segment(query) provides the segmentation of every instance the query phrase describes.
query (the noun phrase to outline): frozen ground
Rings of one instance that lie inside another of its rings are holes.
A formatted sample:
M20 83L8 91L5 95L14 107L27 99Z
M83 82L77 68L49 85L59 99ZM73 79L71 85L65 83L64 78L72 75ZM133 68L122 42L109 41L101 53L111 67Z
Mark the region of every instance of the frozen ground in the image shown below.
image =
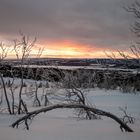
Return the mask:
M47 65L29 65L31 66L27 65L24 65L24 67L39 68L57 68L61 70L68 70L83 69L98 70L109 70L114 71L118 70L119 71L134 72L134 73L138 71L134 69L130 69L116 68L108 68L100 66L93 66L95 65L91 66L61 66L49 65L45 66ZM18 65L14 67L20 67Z
M118 124L112 120L107 118L103 118L102 120L80 120L76 118L73 114L73 110L69 110L63 109L54 110L45 114L41 114L39 115L35 118L30 126L30 130L28 131L24 129L22 127L18 129L14 129L8 126L13 122L13 121L17 119L17 116L9 116L5 114L0 114L0 140L139 140L140 138L140 95L130 94L125 94L121 93L118 91L107 91L96 89L92 89L87 95L89 101L93 103L97 106L96 107L104 110L109 111L121 117L122 113L119 109L119 107L123 107L127 106L128 108L127 112L136 118L135 124L131 125L131 127L136 132L132 133L122 133L120 129Z

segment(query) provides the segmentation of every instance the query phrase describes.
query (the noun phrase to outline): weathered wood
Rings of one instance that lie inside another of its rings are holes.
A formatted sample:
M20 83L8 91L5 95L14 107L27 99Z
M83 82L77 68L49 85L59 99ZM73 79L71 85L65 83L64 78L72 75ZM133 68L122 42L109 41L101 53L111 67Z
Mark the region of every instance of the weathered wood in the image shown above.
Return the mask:
M133 130L119 118L113 114L109 112L108 112L98 109L84 105L80 104L55 104L57 105L53 105L42 108L28 113L28 114L20 118L11 125L13 128L16 127L23 122L25 122L26 124L26 128L29 129L29 126L27 125L27 120L32 118L39 114L40 113L50 111L54 109L61 108L81 108L85 110L85 111L89 111L95 114L108 117L114 120L119 124L121 129L123 129L127 132L133 132Z

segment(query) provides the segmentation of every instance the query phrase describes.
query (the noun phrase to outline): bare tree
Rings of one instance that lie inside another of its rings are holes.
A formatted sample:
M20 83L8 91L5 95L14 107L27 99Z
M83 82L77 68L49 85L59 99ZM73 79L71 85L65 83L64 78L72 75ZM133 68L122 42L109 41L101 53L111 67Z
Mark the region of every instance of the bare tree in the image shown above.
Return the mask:
M0 71L0 77L2 84L2 85L4 92L5 97L8 109L9 114L12 114L10 103L7 92L5 82L3 78L3 75ZM9 48L2 43L0 45L0 63L2 66L3 60L7 57L9 50Z
M127 12L132 13L133 17L134 15L135 20L133 24L132 26L131 24L131 30L133 34L134 32L134 34L138 40L133 44L130 46L130 50L131 50L133 56L129 56L128 54L128 56L122 52L120 51L119 50L120 55L124 58L135 58L139 60L137 61L140 66L140 60L139 62L140 56L140 39L139 41L140 37L140 2L136 0L136 1L131 4L132 5L125 6L123 7Z
M65 71L62 72L63 71L59 69L59 72L60 70L63 76L60 76L60 82L59 86L64 89L65 92L60 94L55 95L54 98L55 98L64 102L70 103L73 104L92 105L91 104L88 100L86 96L86 92L88 92L90 87L91 87L92 83L92 78L94 77L91 72L87 73L82 71L78 69L76 70L72 70L71 72ZM74 110L77 116L78 114L78 117L83 117L87 119L99 119L99 117L91 112L83 110L82 108Z
M36 38L32 41L31 42L29 37L24 35L25 34L20 33L21 37L21 39L19 40L14 40L14 51L18 61L20 62L20 64L21 77L20 86L19 97L18 110L18 114L20 114L23 110L23 108L26 113L28 112L28 111L25 103L22 98L22 93L24 81L24 66L25 62L28 62L29 61L28 57L29 58L31 50L34 46L36 41Z
M124 115L123 114L122 121L127 124L129 124L127 123L134 124L135 120L135 118L131 116L131 115L127 113L127 108L128 110L127 106L123 107L125 108L119 107L120 111L122 111Z
M124 92L128 92L132 91L134 92L139 91L140 81L139 77L140 67L140 1L137 0L133 2L130 5L124 6L123 7L126 11L134 16L134 21L130 28L132 32L135 36L136 37L136 41L130 45L129 50L130 48L130 53L119 50L117 50L117 55L114 53L109 53L105 52L106 56L107 56L112 59L117 60L118 55L124 60L119 60L122 61L123 61L124 65L127 66L131 66L131 65L136 68L136 72L131 74L127 72L122 74L121 72L119 76L118 74L119 80L120 78L118 85L119 83L120 90ZM109 79L112 78L111 76Z
M17 106L15 102L15 92L18 87L19 86L15 85L14 81L15 82L14 70L12 68L10 72L11 74L11 80L10 78L7 84L7 89L9 89L11 97L11 106L12 114L15 114L17 111ZM15 110L16 108L16 112Z
M132 5L124 6L124 9L128 12L132 13L133 14L135 19L134 23L131 28L132 32L134 32L134 33L139 39L140 35L140 20L139 22L140 16L140 2L136 0L136 1L131 4Z
M29 126L28 121L32 119L37 115L43 112L45 112L53 110L59 108L80 108L86 110L84 111L89 111L93 113L94 114L95 114L108 117L114 120L119 124L122 131L123 131L123 129L127 132L133 132L133 131L129 126L116 116L113 114L99 109L91 107L86 105L78 104L57 104L55 105L54 105L46 107L30 112L26 115L20 118L11 125L13 128L16 127L18 127L21 123L25 123L26 129L29 130Z

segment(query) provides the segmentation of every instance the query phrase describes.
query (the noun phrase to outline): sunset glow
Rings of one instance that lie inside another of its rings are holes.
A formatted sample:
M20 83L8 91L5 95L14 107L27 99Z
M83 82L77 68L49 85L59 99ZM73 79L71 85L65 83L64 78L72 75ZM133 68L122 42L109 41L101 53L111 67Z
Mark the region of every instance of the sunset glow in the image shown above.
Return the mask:
M105 57L105 53L104 52L101 48L94 46L91 47L86 45L79 44L73 43L69 41L65 41L63 42L57 41L59 42L52 42L44 43L44 45L37 45L45 48L44 49L44 50L42 54L42 57L46 57L61 58L98 58ZM35 50L32 51L35 52Z
M118 51L111 49L102 49L101 47L97 46L92 46L84 45L79 43L75 43L70 41L58 41L54 42L48 41L47 43L45 42L36 43L33 47L30 52L30 56L29 57L33 58L38 57L38 52L39 54L39 49L41 49L43 50L40 56L39 57L48 58L108 58L110 56L111 58L114 54L116 58L121 58L121 57ZM15 52L13 51L11 51L13 47L12 45L7 47L9 51L8 52L7 58L16 58ZM126 54L132 57L133 57L131 53L127 51L122 51ZM23 53L20 50L19 55ZM1 54L1 49L0 52Z

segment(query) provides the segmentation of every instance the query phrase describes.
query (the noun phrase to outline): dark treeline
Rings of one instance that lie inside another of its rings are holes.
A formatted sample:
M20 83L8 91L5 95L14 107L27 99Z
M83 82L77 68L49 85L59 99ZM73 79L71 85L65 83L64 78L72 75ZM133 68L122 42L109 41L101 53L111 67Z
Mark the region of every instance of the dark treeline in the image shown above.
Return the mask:
M76 84L77 87L79 88L83 87L84 88L92 88L96 87L108 89L116 89L118 88L124 92L139 91L140 91L140 73L134 73L131 71L123 70L99 69L76 69L72 69L66 70L68 69L49 68L38 68L24 67L23 70L23 76L25 79L42 80L46 80L52 82L59 82L63 81L64 83L65 88L70 88L68 84L66 83L70 83L68 81L70 78L73 79ZM7 65L2 65L4 66L0 66L0 71L3 75L3 77L14 77L21 78L22 72L20 67L14 67Z

